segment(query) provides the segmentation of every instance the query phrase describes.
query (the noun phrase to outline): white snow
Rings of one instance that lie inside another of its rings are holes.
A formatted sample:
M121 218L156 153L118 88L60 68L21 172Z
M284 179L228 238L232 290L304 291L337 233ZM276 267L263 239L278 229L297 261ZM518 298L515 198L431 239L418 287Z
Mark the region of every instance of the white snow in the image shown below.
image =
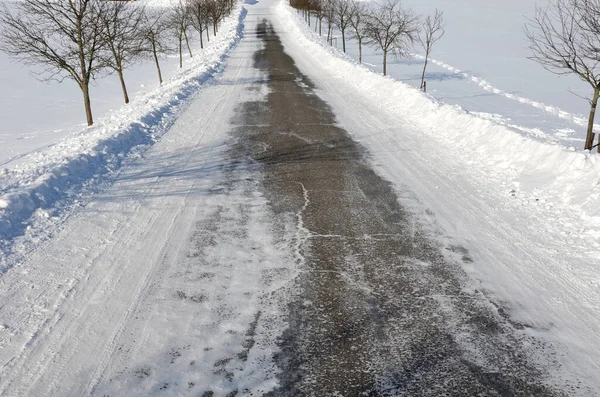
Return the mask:
M70 209L68 217L51 225L52 239L34 245L28 238L15 238L15 245L23 244L21 256L13 252L0 282L0 394L41 396L122 395L199 395L211 389L218 397L238 389L258 392L272 389L277 371L272 359L283 318L280 312L289 280L296 276L294 258L285 256L296 245L294 229L276 235L270 228L272 216L259 190L260 167L231 157L230 121L239 102L264 99L267 90L249 90L260 86L264 77L252 65L254 60L246 55L260 49L260 41L249 39L236 46L226 58L222 55L240 39L246 11L239 8L221 27L219 43L182 76L148 98L159 105L149 108L158 114L164 110L178 116L166 133L159 122L161 139L146 149L139 161L129 161L99 194L82 197L82 208ZM85 177L98 171L86 161L76 169L70 159L63 173ZM39 229L48 211L38 209L29 229ZM119 155L110 146L102 155ZM63 205L64 199L57 199L53 205ZM8 207L17 204L11 195Z
M61 83L55 81L45 82L34 78L41 68L21 65L0 51L0 91L6 94L0 96L0 119L2 123L0 130L0 167L18 162L32 161L23 157L44 149L64 139L79 135L87 130L81 92L74 82L67 80ZM93 83L90 90L94 120L104 124L123 110L124 104L119 81L116 75L102 76ZM158 85L157 73L153 61L141 61L124 72L130 96L137 99L154 91ZM160 60L163 74L166 80L182 75L178 67L178 57L173 55ZM141 0L135 4L157 7L167 6L171 0ZM196 34L193 39L193 51L200 53L200 46ZM10 5L12 0L0 0L0 4ZM130 107L135 107L139 103L132 103ZM190 55L184 54L187 62ZM184 67L188 68L193 64L189 63Z
M426 77L429 95L446 103L457 105L469 112L495 113L500 115L502 123L522 131L536 129L539 133L527 137L543 141L582 149L589 111L589 104L587 100L592 94L592 87L575 76L556 76L527 58L531 56L523 29L526 19L534 17L535 5L546 6L551 1L516 0L494 1L458 0L451 3L434 0L404 0L403 5L422 15L432 14L435 8L443 10L446 23L446 35L434 45ZM388 59L388 75L413 86L419 87L422 70L423 58L417 45L411 59ZM365 47L364 60L372 70L381 72L381 52ZM358 60L358 49L355 42L351 40L347 54ZM337 46L341 49L341 39L338 32ZM564 129L573 130L565 135Z
M574 395L588 396L600 394L600 275L597 270L600 265L600 220L596 211L600 203L600 166L596 155L574 150L555 139L550 139L542 127L526 128L511 128L503 121L506 108L497 102L483 113L472 114L453 104L446 104L408 85L373 72L330 46L290 8L281 2L277 8L276 31L281 32L285 49L297 62L300 69L320 87L320 95L334 108L340 124L371 151L373 164L383 176L394 183L404 205L412 210L424 224L441 234L440 238L445 246L462 245L469 250L474 262L464 266L473 279L474 286L509 313L512 319L525 325L523 333L544 341L556 351L556 357L536 357L543 363L558 363L551 371L558 385L563 381L581 389L569 391ZM562 135L579 128L574 127L560 128Z
M228 116L245 91L243 86L211 84L223 69L224 54L240 39L241 28L237 14L224 24L217 39L177 71L174 58L165 67L171 79L157 89L152 65L140 65L128 78L132 87L140 87L130 106L121 106L117 82L108 76L93 92L97 125L83 128L79 94L73 86L37 83L21 68L0 55L0 88L12 94L0 97L0 169L0 303L0 394L50 395L117 394L125 388L138 395L177 394L176 388L159 390L167 382L181 386L194 381L214 385L219 396L233 387L266 390L273 386L271 356L281 319L269 303L294 275L295 269L285 267L302 237L302 213L291 236L276 236L267 227L264 197L243 198L243 188L254 189L259 173L247 169L246 181L227 194L218 192L227 179L222 169ZM530 62L520 38L523 14L530 15L533 1L491 1L459 0L445 9L449 32L434 50L429 78L429 96L411 87L420 71L420 59L394 61L385 78L329 47L283 3L277 4L273 21L287 52L293 56L301 70L321 88L319 94L334 108L340 124L370 151L376 170L395 185L403 203L424 224L437 232L444 246L461 245L469 249L473 262L466 266L474 286L525 326L523 334L545 342L555 354L553 365L543 353L537 359L550 366L557 384L579 382L572 395L600 395L600 215L600 165L597 155L580 151L586 102L566 92L568 88L587 96L587 87L574 79L557 79ZM218 244L205 253L212 275L198 292L186 290L185 277L168 267L190 258L181 235L223 210L227 226L219 232ZM226 384L211 370L220 358L209 347L224 346L222 352L235 353L258 310L267 318L256 332L264 338L246 362L221 362L223 372L254 374ZM204 342L188 348L175 318L186 318ZM257 44L250 41L231 61L231 74L251 70L242 64ZM233 226L241 220L244 207L252 213L247 222L249 241L236 240ZM168 303L172 288L180 288L183 298L198 297L203 307ZM428 12L437 4L434 0L404 0L419 12ZM199 357L197 378L182 370L191 357ZM233 262L246 263L246 277L226 271ZM379 71L380 57L373 51L365 57L367 66ZM206 121L205 135L189 134L198 119ZM189 178L180 170L203 171L204 180ZM214 322L220 308L235 315ZM260 252L262 274L257 274L255 251ZM163 367L145 368L147 362L165 362ZM199 95L220 101L192 101ZM252 23L264 15L250 11ZM149 357L153 351L162 351L160 359ZM260 277L274 275L266 285ZM107 178L118 182L105 188Z
M106 92L93 98L93 106L104 103L119 107L116 111L108 112L91 127L79 127L74 120L81 119L83 112L69 107L67 116L54 106L62 107L65 94L62 90L54 91L52 99L35 99L30 95L39 91L30 84L39 84L28 75L27 81L20 79L21 68L14 68L17 76L9 81L0 81L8 90L21 89L30 94L22 102L17 99L13 102L19 109L1 109L1 116L8 126L19 125L17 129L3 133L5 139L0 142L0 159L2 166L0 174L0 199L4 204L0 211L0 251L9 252L13 247L9 247L10 240L23 234L33 220L32 216L38 208L48 209L60 215L60 208L77 201L77 197L83 188L96 186L104 175L118 172L124 160L133 159L155 142L171 125L180 111L202 86L221 70L224 53L239 39L240 33L237 16L224 22L221 34L211 40L203 51L196 47L197 56L186 60L182 69L176 68L173 62L165 62L166 80L159 88L155 82L156 72L152 63L141 65L130 72L132 85L140 81L153 81L144 92L133 94L130 105L120 106L121 94L117 88L110 95ZM28 120L51 125L61 122L71 126L72 130L57 130L55 134L46 135L33 132L38 127L23 122ZM109 76L101 81L98 88L108 89L112 80ZM4 254L0 258L0 271L6 267L5 258ZM53 84L53 89L73 86L66 83L61 85ZM30 108L21 108L27 100L32 104ZM38 111L37 107L47 107L48 113Z

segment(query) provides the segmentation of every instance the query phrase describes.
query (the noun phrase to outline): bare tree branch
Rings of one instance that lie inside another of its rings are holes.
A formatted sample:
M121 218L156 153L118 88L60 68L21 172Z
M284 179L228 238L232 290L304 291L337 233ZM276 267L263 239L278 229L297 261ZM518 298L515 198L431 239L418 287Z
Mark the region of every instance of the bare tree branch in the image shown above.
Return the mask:
M443 15L443 11L436 9L434 15L427 16L423 22L421 31L418 40L425 51L425 57L423 70L421 80L420 88L423 89L427 64L433 45L445 35L445 29Z
M586 138L585 149L591 149L594 137L593 128L596 107L600 94L600 23L598 18L600 14L600 0L556 0L545 8L537 7L534 17L528 20L524 28L532 54L530 58L540 64L547 70L558 75L574 74L587 83L593 88L593 94L590 103L591 107Z
M383 74L387 75L387 56L390 52L396 55L407 53L410 48L418 37L419 27L418 22L418 18L411 10L402 8L400 0L386 0L369 14L366 25L366 44L373 45L379 47L383 52Z
M37 74L38 79L62 81L68 79L75 81L82 91L88 125L93 125L93 120L89 95L89 84L106 66L99 55L106 47L104 27L99 21L107 6L106 2L95 0L23 0L11 4L12 11L5 3L0 9L0 24L2 28L0 35L0 50L28 65L40 65L43 71Z
M147 54L151 56L155 63L157 70L159 81L159 85L163 83L162 73L160 66L159 57L174 51L168 44L167 38L169 33L169 23L163 11L159 9L145 8L142 17L142 24L140 28L140 35L141 41L138 50L140 54L145 55Z
M134 3L126 2L112 2L106 7L106 11L101 15L101 22L104 28L104 39L106 43L106 48L101 57L104 64L117 73L121 84L125 103L129 103L129 99L123 75L125 69L135 62L139 54L139 49L142 38L140 32L143 19L143 8Z

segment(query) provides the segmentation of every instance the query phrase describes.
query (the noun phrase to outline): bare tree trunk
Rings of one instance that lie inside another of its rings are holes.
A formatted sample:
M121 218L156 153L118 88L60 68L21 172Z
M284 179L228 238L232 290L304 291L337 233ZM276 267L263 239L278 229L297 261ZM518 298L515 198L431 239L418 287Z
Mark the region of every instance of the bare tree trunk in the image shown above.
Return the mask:
M428 53L426 53L422 75L421 79L420 88L423 89L424 77L425 77L426 69L428 61Z
M200 29L200 33L199 31L200 35L199 33L200 39L201 49L203 49L203 37L202 32L203 34L203 29Z
M187 48L189 52L190 58L192 58L193 57L191 49L189 42L189 38L188 37L187 32L184 31L184 36Z
M161 84L162 86L163 80L159 62L157 51L155 44L154 42L153 44L153 55L155 62L158 74L159 80L159 84Z
M319 36L322 36L322 19L320 19L319 22Z
M213 23L213 35L216 36L217 34L217 24L215 23Z
M359 63L363 64L362 63L362 38L360 38L358 39L359 51Z
M127 104L129 103L129 99L127 90L126 85L124 79L123 72L122 68L120 68L116 70L120 81L125 103Z
M387 51L384 50L383 55L383 73L385 77L387 74Z
M91 103L89 93L89 83L87 82L82 82L80 86L83 95L85 111L86 113L87 125L89 126L93 125L93 119L91 107Z
M345 36L345 30L342 30L342 36L343 48L343 52L346 53L346 49Z
M207 24L206 29L206 33L207 43L211 42L210 41L210 37L208 23Z
M588 150L592 148L594 136L593 129L595 114L596 109L598 100L600 96L600 86L596 86L594 90L594 94L591 103L590 115L589 116L587 134L585 146L585 149ZM600 140L600 133L599 138Z
M182 49L183 45L182 41L183 41L181 37L179 40L179 67L182 68L183 59L182 54Z

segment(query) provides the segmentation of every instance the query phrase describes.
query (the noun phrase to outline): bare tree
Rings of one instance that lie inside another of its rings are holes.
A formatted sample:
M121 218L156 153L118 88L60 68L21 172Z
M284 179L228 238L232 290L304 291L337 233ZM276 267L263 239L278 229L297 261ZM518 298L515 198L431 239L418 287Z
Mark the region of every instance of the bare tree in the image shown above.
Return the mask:
M210 20L213 26L213 35L216 36L218 29L218 25L221 20L227 13L228 8L227 4L225 0L205 0L207 3Z
M186 4L184 9L186 18L186 25L184 31L183 29L183 34L190 58L194 57L193 56L190 44L190 39L191 31L193 30L192 21L190 10L188 5Z
M342 35L342 45L344 54L346 51L345 32L353 17L353 13L355 12L354 4L352 0L337 0L333 5L333 16L335 25L339 28Z
M89 84L105 67L99 56L105 45L103 24L99 23L100 17L105 11L106 2L95 0L22 0L11 5L12 11L4 4L0 9L0 25L2 25L0 50L28 65L41 65L44 70L36 75L38 79L46 81L53 80L60 81L71 79L77 83L82 93L88 126L93 125L93 120L89 90Z
M600 92L600 28L598 20L600 16L600 0L555 0L555 2L545 8L537 7L534 18L528 20L525 26L525 31L532 54L531 59L539 63L547 70L558 75L574 74L587 83L593 88L593 94L590 103L590 111L586 139L584 149L592 149L594 137L593 127L596 108Z
M107 47L106 56L103 56L104 63L111 69L115 71L119 78L124 98L125 104L129 103L129 99L123 73L125 68L131 65L139 54L140 43L141 38L140 31L143 19L143 9L136 4L127 2L112 2L106 7L106 12L99 17L104 26L104 39Z
M156 66L159 80L159 85L163 83L162 73L160 67L159 56L173 51L167 44L167 37L169 33L169 22L161 9L145 8L144 11L142 24L140 28L140 36L141 42L138 51L143 54L151 54Z
M312 12L315 16L315 31L316 33L318 28L318 30L320 37L322 34L322 22L325 16L323 8L323 0L313 0L309 1L309 7L311 8Z
M190 57L192 57L192 55L187 32L191 25L189 10L188 5L183 0L179 0L170 10L169 23L173 34L176 38L178 42L179 60L179 67L182 68L183 64L183 42L186 42Z
M208 34L208 28L210 17L209 8L205 0L189 0L189 9L191 20L191 24L194 29L199 33L200 39L200 43L202 49L203 47L203 33L206 29ZM209 36L207 33L207 39Z
M334 16L335 2L338 0L322 0L320 5L322 14L328 25L327 40L330 44L332 40L332 27L335 20Z
M351 0L353 4L352 6L354 9L352 16L350 20L350 25L353 30L352 38L356 39L358 43L359 49L359 63L362 63L362 46L364 38L365 38L366 30L367 9L364 5L364 3L359 0Z
M387 75L387 57L388 53L399 55L406 52L417 38L419 29L418 18L412 11L402 8L400 0L384 0L386 1L370 13L366 25L366 43L372 45L379 47L383 52L383 74Z
M419 41L425 51L425 57L422 75L421 79L420 88L423 89L426 70L429 57L433 46L438 40L442 38L445 33L445 25L443 15L443 11L436 9L433 16L430 15L425 18L422 25L421 35L419 35Z

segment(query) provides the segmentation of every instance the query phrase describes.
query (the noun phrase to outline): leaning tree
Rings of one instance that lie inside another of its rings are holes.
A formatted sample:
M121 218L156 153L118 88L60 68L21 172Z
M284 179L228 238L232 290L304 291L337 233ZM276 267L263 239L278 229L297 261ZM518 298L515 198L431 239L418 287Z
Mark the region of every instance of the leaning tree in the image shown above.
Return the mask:
M433 46L438 40L442 38L445 33L445 27L443 15L443 11L436 9L433 16L430 15L426 17L422 24L422 28L418 40L425 52L425 56L423 69L421 79L420 88L423 89L425 82L425 75L428 62Z

